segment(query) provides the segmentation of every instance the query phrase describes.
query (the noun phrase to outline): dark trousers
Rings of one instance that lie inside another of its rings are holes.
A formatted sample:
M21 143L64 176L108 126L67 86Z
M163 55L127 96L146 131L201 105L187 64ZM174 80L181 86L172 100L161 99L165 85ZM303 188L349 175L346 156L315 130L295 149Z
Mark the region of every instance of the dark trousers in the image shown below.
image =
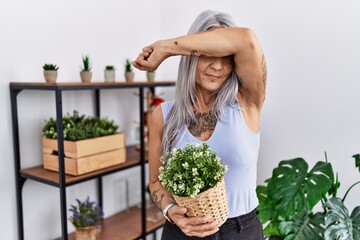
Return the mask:
M198 239L213 240L264 240L262 225L259 220L255 209L253 211L247 214L232 218L227 219L227 221L220 227L218 232L212 235L203 238L186 236L177 225L166 222L163 228L161 240L194 240Z

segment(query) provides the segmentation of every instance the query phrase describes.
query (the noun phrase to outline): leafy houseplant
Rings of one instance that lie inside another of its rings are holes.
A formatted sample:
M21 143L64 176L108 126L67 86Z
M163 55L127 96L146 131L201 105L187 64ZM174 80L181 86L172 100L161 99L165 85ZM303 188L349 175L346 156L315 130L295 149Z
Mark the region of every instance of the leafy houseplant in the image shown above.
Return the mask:
M207 144L187 144L185 148L175 149L161 158L162 163L166 165L160 167L160 174L159 179L167 190L175 195L189 197L194 197L201 192L203 192L213 187L220 182L222 177L227 170L227 166L223 166L220 159L213 150L211 150Z
M93 138L115 134L117 133L118 125L115 124L113 120L106 118L87 117L84 115L80 115L77 111L73 111L73 115L66 114L63 118L63 134L64 140L72 141L76 141ZM52 118L46 120L42 132L43 137L53 139L57 139L56 120Z
M104 76L105 82L115 82L115 67L111 65L107 65L105 68L104 72Z
M69 210L72 214L69 219L76 229L76 239L79 240L96 240L96 239L100 233L101 225L102 220L104 215L103 211L100 206L96 205L96 203L90 201L89 197L87 197L84 202L76 198L77 205L71 205L71 208Z
M55 64L44 64L43 67L43 71L44 77L46 82L51 83L52 83L56 82L57 76L57 70L60 68Z
M89 55L83 55L82 57L82 61L83 67L82 65L80 74L82 82L89 82L91 81L92 73L91 71L92 67L91 60Z
M130 59L126 59L125 62L125 76L126 82L132 82L134 78L134 74L132 68L131 60Z
M164 155L161 160L164 165L160 167L160 171L159 180L167 190L171 193L178 204L188 209L187 216L201 216L205 214L211 214L216 222L217 220L219 227L227 219L228 213L228 208L224 180L223 175L227 170L227 166L223 166L220 159L216 154L206 143L202 144L187 144L184 148L176 149Z
M337 197L337 192L340 185L337 173L335 178L331 164L326 161L318 161L312 169L308 172L308 165L304 159L299 158L289 160L281 161L278 166L273 171L272 177L266 180L267 186L257 186L257 193L260 203L258 207L260 221L266 226L264 233L271 239L300 240L322 240L344 239L351 240L360 239L360 206L356 207L350 217L347 209L344 204L345 199L350 190L356 185L360 183L359 181L352 185L347 191L344 197L341 199ZM356 162L356 167L360 167L360 155L358 154L353 156ZM323 210L318 212L313 211L318 204L322 205Z

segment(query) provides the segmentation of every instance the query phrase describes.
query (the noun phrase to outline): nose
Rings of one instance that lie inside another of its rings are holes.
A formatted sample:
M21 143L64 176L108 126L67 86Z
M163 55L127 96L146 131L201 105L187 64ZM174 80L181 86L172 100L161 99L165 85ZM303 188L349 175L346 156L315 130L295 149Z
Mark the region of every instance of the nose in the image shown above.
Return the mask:
M215 70L221 70L223 67L223 63L222 58L218 57L214 57L216 58L213 58L210 66L212 68Z

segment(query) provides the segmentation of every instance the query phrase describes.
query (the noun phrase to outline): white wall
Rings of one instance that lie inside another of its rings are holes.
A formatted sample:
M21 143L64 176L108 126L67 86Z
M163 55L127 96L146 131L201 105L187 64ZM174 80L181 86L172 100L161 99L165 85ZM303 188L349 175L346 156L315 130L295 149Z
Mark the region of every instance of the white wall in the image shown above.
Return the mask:
M316 161L324 159L325 150L341 180L340 197L353 182L360 179L359 171L354 167L352 155L360 152L360 93L358 64L360 57L360 4L357 0L337 1L333 0L303 1L268 0L244 1L235 0L217 1L213 0L183 1L154 0L124 1L85 1L3 0L0 5L0 96L3 109L0 120L2 158L0 162L1 230L3 239L17 239L15 194L10 106L8 85L10 81L23 82L43 81L41 67L46 61L60 65L59 82L79 81L78 73L82 54L89 53L94 61L94 81L102 81L102 71L105 65L112 64L117 67L117 79L122 82L123 64L125 57L135 57L143 46L160 38L167 38L186 33L189 26L198 13L206 9L215 9L229 12L239 25L251 27L257 32L267 58L268 66L268 80L267 97L262 116L262 143L260 153L258 183L262 182L271 175L272 169L282 160L301 156L308 160L311 168ZM23 190L26 239L43 240L59 236L60 232L58 189L28 180ZM54 96L48 93L27 91L19 95L19 110L23 167L41 164L41 152L40 135L43 119L55 115L53 104ZM126 141L135 142L132 132L135 126L132 121L138 118L136 110L132 111L123 102L137 104L137 100L130 90L125 92L111 91L103 100L120 102L119 106L103 106L103 114L115 119L120 123L121 129L129 133ZM138 170L132 170L125 173L117 174L105 178L105 210L108 214L124 207L123 200L123 180L128 177L135 182L134 174ZM86 114L91 114L94 109L85 102L92 97L89 92L73 93L65 93L64 113L77 109ZM93 181L68 188L68 205L77 197L95 196ZM172 80L176 78L178 58L173 58L164 63L158 71L158 80ZM347 204L350 209L359 204L357 197L360 192L358 187L348 197ZM136 202L139 190L135 188L131 196L132 202ZM144 80L146 74L136 71L136 79ZM168 99L172 92L165 90Z

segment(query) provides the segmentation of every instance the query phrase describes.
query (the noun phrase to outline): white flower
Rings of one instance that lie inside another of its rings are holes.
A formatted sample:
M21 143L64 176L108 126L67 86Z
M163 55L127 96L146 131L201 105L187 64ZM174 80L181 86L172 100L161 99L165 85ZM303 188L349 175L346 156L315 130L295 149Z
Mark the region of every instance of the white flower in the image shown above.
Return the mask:
M181 165L183 166L186 170L189 166L188 162L186 162Z

